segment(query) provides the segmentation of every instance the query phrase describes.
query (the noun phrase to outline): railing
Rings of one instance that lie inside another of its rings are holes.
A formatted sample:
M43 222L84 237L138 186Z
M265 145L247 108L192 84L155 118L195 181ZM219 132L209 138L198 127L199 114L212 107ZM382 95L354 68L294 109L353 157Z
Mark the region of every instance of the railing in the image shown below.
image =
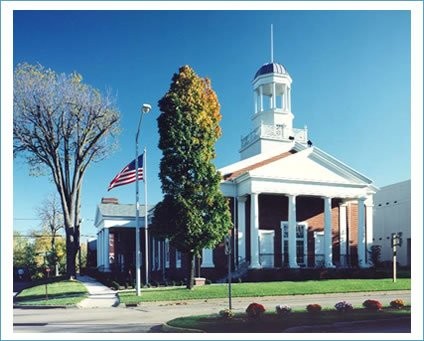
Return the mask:
M257 127L247 135L246 136L241 138L241 144L242 148L246 147L247 146L257 138L261 137L260 136L260 127Z
M315 268L325 268L325 255L323 254L315 254Z
M256 140L262 138L274 140L279 141L289 141L294 140L301 143L307 143L308 139L307 136L307 128L301 129L293 128L291 131L283 125L271 125L261 124L261 126L257 127L247 135L241 138L241 147L242 149L246 147Z

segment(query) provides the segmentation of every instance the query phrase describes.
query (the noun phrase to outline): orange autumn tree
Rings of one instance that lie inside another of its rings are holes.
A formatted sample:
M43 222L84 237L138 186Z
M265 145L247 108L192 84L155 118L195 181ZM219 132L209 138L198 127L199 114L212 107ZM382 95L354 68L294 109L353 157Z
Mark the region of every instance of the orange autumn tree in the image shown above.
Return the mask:
M209 80L198 76L190 66L184 66L179 69L179 74L174 74L170 88L163 98L158 102L161 113L158 119L158 124L160 137L159 146L163 154L160 164L160 176L164 198L155 208L153 226L157 233L169 239L171 244L179 250L188 254L190 260L187 275L187 288L192 288L194 277L194 258L200 256L203 248L212 248L221 242L232 226L231 218L227 201L220 190L220 184L221 176L212 162L215 157L215 143L221 135L221 130L219 124L221 118L219 102Z

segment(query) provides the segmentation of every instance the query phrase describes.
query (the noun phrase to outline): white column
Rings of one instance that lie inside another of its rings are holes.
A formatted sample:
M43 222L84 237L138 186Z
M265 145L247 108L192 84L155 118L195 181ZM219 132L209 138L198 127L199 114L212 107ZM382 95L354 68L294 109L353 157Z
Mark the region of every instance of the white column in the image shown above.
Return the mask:
M296 195L288 195L289 208L288 213L288 245L289 267L292 268L298 268L297 259L296 234L296 223L297 225L296 216Z
M103 243L104 237L104 233L102 228L99 233L99 248L97 251L99 254L99 266L102 267L102 271L104 271L104 241Z
M254 99L254 113L256 114L258 111L258 95L257 90L255 90L253 91Z
M370 250L373 243L373 205L371 204L366 204L365 210L366 218L366 250ZM370 267L372 262L368 259L367 264Z
M205 248L203 249L202 250L202 260L201 267L203 268L207 268L207 267L211 268L215 267L213 260L213 251L214 250Z
M97 234L96 246L96 250L97 268L99 268L100 264L100 251L99 253L100 247L100 230Z
M249 268L260 268L259 257L259 214L258 193L251 193L251 215L250 238L250 251L251 257L250 264Z
M282 108L285 112L287 109L287 104L288 106L287 99L287 85L285 84L283 84L283 94L282 96L283 104Z
M237 200L237 213L238 211L237 220L237 230L238 234L237 238L238 246L238 255L239 261L243 262L246 258L246 228L245 205L247 198L248 197L238 197Z
M272 83L272 100L271 104L272 103L271 107L272 109L277 108L276 91L276 83Z
M358 264L360 268L366 267L365 248L365 237L366 239L365 232L365 205L364 207L365 198L359 198L358 201L358 233L357 240L358 260Z
M109 263L110 265L109 258L109 229L105 228L104 231L104 253L103 251L105 262L105 271L109 271L110 270Z
M259 87L259 88L260 104L259 102L260 106L259 108L260 110L258 111L262 112L263 110L263 88L261 84Z
M347 228L346 224L347 220L347 204L341 204L339 207L339 225L340 229L339 233L340 245L340 263L342 267L348 266L346 257L347 253L347 240L348 242L347 233Z
M332 257L332 221L331 202L331 198L325 196L324 201L324 216L325 220L324 235L324 239L325 261L325 267L329 268L333 268L334 267Z
M286 88L287 96L287 109L290 113L291 111L291 88L287 86Z

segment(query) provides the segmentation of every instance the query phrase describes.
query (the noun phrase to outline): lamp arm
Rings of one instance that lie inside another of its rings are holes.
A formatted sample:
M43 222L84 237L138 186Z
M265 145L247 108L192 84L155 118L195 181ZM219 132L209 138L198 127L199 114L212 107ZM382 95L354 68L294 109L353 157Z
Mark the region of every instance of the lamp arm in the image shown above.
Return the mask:
M139 134L142 121L142 119L144 115L143 112L140 116L139 123L138 122L138 127L136 135L136 143L138 143Z

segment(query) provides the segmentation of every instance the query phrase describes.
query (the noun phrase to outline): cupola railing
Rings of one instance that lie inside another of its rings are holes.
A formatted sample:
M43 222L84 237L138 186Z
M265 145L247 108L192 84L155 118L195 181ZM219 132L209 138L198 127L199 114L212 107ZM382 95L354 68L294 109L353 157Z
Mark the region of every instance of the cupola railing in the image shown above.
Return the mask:
M252 130L249 134L241 138L241 149L245 148L254 142L259 139L266 139L270 140L283 141L287 142L294 141L301 143L307 143L308 140L307 135L307 129L306 127L302 129L294 128L290 129L286 126L277 124L271 125L265 124L261 124L261 125Z

